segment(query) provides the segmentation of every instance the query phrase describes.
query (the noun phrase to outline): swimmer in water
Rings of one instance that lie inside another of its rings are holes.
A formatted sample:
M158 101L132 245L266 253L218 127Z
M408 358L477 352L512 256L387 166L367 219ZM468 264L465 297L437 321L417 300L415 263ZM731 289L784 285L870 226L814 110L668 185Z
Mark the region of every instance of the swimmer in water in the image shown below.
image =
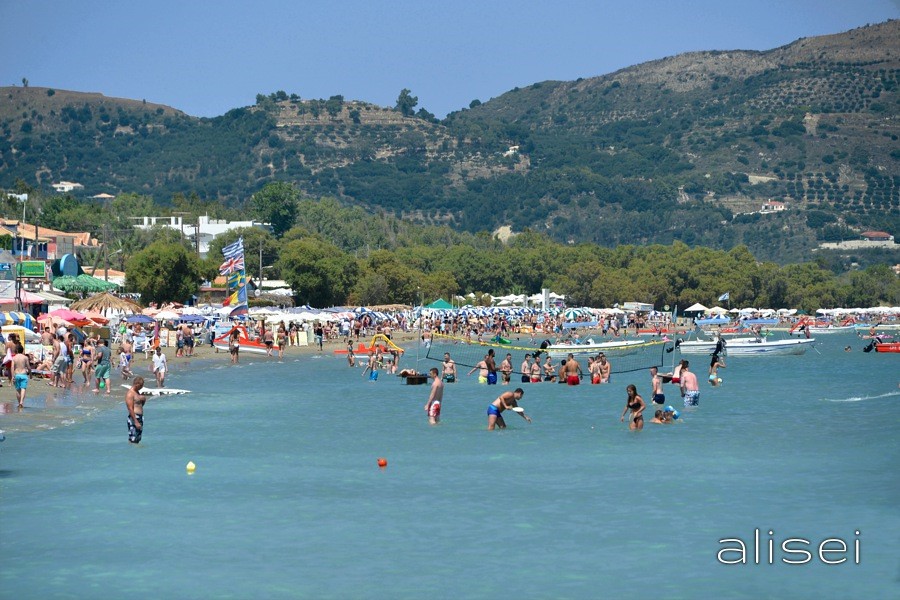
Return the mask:
M620 421L624 422L625 415L630 411L631 413L629 427L632 430L641 430L644 424L642 414L646 406L641 396L637 394L636 388L633 384L629 384L626 388L627 395L625 409L624 407Z

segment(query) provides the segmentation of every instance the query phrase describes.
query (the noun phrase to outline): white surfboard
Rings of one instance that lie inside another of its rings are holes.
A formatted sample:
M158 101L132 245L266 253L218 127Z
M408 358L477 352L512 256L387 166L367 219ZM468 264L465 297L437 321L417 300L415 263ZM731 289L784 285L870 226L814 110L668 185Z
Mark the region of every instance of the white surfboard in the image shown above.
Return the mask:
M149 388L145 386L139 392L140 394L153 396L168 395L176 395L190 393L191 390L172 388ZM122 384L122 387L130 389L132 387L127 384Z

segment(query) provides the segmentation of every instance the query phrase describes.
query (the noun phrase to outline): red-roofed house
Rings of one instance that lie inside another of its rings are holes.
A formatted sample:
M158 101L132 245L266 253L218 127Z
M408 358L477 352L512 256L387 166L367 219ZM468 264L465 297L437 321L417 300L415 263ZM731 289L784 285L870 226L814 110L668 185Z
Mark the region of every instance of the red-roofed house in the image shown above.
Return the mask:
M893 241L894 237L887 232L875 231L867 231L862 233L861 232L861 237L867 241L888 242Z
M762 213L776 212L785 211L787 208L786 204L783 202L771 200L763 204L761 208Z

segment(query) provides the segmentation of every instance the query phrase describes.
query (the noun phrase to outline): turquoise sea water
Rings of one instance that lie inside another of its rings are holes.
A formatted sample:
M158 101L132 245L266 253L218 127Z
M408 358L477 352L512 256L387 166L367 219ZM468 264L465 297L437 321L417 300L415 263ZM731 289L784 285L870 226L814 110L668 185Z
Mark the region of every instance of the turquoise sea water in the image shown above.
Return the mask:
M699 409L681 409L676 386L667 386L669 401L682 411L680 423L631 432L619 421L628 382L647 398L650 378L645 372L615 375L610 386L525 385L523 404L534 423L509 415L507 431L486 432L486 406L503 387L485 387L468 378L446 388L441 425L430 427L423 409L429 386L406 386L389 375L372 384L334 356L292 356L282 363L246 355L236 368L222 355L174 364L168 385L194 390L193 394L148 400L143 443L127 444L124 403L81 395L47 394L34 383L26 413L0 415L8 439L0 445L0 598L156 598L890 598L900 596L900 485L898 479L900 416L900 355L864 354L855 335L826 337L806 356L732 358L719 389L704 384ZM844 565L784 565L778 544L789 537L846 539L851 551ZM726 566L716 560L721 538L740 538L749 544L749 564ZM775 540L775 564L752 564L755 528ZM854 564L853 541L860 542L860 564ZM198 465L194 476L184 471L189 459ZM377 468L377 457L388 459L387 469ZM422 360L418 370L437 365Z

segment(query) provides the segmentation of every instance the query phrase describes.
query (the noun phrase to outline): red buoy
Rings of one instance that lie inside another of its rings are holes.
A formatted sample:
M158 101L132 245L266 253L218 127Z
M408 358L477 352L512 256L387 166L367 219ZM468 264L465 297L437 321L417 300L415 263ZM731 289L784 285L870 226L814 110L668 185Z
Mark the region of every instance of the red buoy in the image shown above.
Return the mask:
M380 468L385 468L387 465L387 460L384 458L381 458L381 457L377 459L377 463Z

